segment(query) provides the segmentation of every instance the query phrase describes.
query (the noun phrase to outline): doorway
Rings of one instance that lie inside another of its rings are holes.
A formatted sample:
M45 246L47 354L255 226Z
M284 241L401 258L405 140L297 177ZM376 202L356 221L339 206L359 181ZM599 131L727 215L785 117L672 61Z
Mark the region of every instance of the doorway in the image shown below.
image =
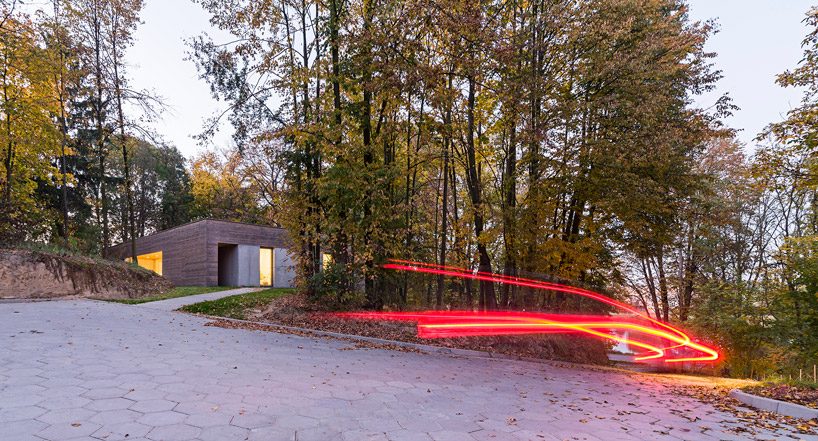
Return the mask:
M272 286L274 278L273 259L273 249L269 248L260 248L259 253L259 282L260 286Z
M218 286L238 286L238 244L228 244L218 243Z

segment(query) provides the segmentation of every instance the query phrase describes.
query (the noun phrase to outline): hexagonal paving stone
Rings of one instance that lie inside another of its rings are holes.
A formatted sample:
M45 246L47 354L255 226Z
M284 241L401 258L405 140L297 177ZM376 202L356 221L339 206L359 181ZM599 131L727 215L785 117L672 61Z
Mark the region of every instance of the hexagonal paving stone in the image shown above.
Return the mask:
M262 414L250 413L251 414L236 415L232 418L231 423L232 425L250 429L252 429L269 426L273 426L276 421L274 417Z
M136 438L145 436L154 427L135 422L121 422L123 423L109 424L104 425L91 435L95 438L107 441L119 441L132 440Z
M242 395L231 393L217 393L213 394L206 395L205 401L223 404L234 403L242 403L243 399Z
M109 379L101 379L97 380L89 380L83 381L80 385L85 388L90 390L100 388L109 388L118 386L122 383L120 381Z
M167 411L163 412L148 413L136 420L141 423L153 426L161 426L177 424L181 423L188 416L185 414L172 411Z
M104 411L126 409L133 405L135 403L130 400L122 398L112 398L106 399L95 400L85 406L88 409L100 411Z
M144 413L153 412L158 412L171 410L179 404L176 402L165 400L146 400L144 401L139 401L131 405L129 409Z
M297 431L297 441L320 441L340 439L342 435L341 431L335 428L327 427L313 427Z
M249 434L248 441L296 441L296 436L294 431L278 427L265 427L251 430Z
M28 437L48 427L48 424L36 420L28 419L27 420L15 421L3 424L2 429L2 435L11 440Z
M194 414L190 415L185 419L185 423L194 426L204 428L221 425L229 425L232 418L232 415L225 414L217 412L210 412L208 413Z
M123 397L134 401L149 400L163 399L166 394L166 392L156 390L152 389L135 389L127 392Z
M42 400L39 406L50 410L55 410L77 408L83 407L91 402L91 400L82 397L74 396L72 397L60 397Z
M295 430L302 430L306 428L314 427L318 426L318 420L312 418L295 415L289 416L283 416L278 419L276 424L277 426Z
M89 391L82 387L72 385L70 386L65 386L52 388L48 389L48 397L64 397L79 396Z
M152 429L146 436L149 439L159 441L183 441L196 439L201 432L201 429L196 427L184 424L173 424Z
M9 422L36 418L46 413L47 410L37 406L24 406L22 407L18 407L6 409L0 409L0 423L5 423Z
M89 436L101 427L100 425L86 421L81 422L65 423L54 424L37 433L37 436L52 441L61 441L84 436Z
M464 441L468 440L470 441L475 439L469 433L458 431L454 431L445 430L439 431L430 432L429 435L434 441Z
M165 396L163 398L169 401L182 402L200 401L205 400L206 394L193 391L183 391L179 392L165 392Z
M386 433L387 438L391 441L432 441L432 439L427 433L407 430L399 430L397 431L391 431Z
M90 418L90 421L103 425L121 423L138 420L143 414L127 409L116 409L118 410L104 411L100 412Z
M196 402L186 402L180 403L172 410L179 412L187 414L191 414L204 413L214 412L220 410L221 406L215 403L203 401L198 401Z
M74 408L72 409L62 409L49 411L38 417L37 419L48 424L69 423L88 419L94 416L97 412L82 408Z
M203 441L242 441L247 439L250 433L249 429L244 428L231 425L219 425L202 429L199 439Z
M346 431L342 433L342 439L345 441L389 441L385 433L368 431L360 429L362 430L354 430Z
M86 391L81 396L91 399L101 399L116 398L123 397L128 391L124 389L118 388L97 388Z
M384 432L402 429L402 426L393 418L360 418L358 421L362 428L368 430L379 432Z

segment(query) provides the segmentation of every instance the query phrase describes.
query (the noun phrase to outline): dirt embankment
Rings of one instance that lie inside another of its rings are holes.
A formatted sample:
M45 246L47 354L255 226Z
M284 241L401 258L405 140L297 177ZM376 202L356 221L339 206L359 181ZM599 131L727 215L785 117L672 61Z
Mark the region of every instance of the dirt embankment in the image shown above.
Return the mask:
M143 297L158 294L169 290L174 287L168 280L149 271L129 265L125 263L76 255L65 255L46 252L16 249L0 249L0 299L40 299L64 297L88 297L118 299Z
M247 315L249 319L269 323L277 323L289 326L414 343L491 352L515 356L566 361L578 363L603 365L610 364L607 356L608 346L600 340L569 335L540 335L473 337L433 339L422 339L417 336L417 327L415 322L398 322L344 319L318 310L307 301L303 294L295 294L274 299L264 310L249 311Z

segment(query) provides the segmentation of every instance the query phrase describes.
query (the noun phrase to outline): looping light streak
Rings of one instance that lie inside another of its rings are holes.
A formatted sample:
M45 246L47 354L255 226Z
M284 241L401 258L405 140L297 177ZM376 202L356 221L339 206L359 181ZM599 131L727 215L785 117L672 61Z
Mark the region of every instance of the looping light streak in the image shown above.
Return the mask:
M612 317L605 315L570 315L503 311L483 312L461 311L385 312L338 313L337 316L353 319L408 321L417 322L418 336L422 338L437 338L555 333L581 333L629 345L647 351L635 357L636 361L655 361L668 363L689 362L711 362L719 359L719 354L715 349L693 341L685 332L675 327L652 318L630 306L589 290L556 283L470 270L433 264L400 260L393 260L382 266L387 269L432 274L562 292L577 295L598 301L630 314L633 318ZM623 331L628 331L626 338Z

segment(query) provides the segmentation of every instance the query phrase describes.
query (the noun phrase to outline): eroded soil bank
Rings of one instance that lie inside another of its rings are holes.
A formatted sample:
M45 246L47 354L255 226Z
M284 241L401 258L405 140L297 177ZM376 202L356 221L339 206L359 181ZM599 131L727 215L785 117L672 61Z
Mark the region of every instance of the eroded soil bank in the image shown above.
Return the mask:
M66 297L87 297L116 299L135 298L159 294L173 288L172 284L166 279L152 272L125 263L77 255L71 255L29 250L0 248L0 299L42 299Z

